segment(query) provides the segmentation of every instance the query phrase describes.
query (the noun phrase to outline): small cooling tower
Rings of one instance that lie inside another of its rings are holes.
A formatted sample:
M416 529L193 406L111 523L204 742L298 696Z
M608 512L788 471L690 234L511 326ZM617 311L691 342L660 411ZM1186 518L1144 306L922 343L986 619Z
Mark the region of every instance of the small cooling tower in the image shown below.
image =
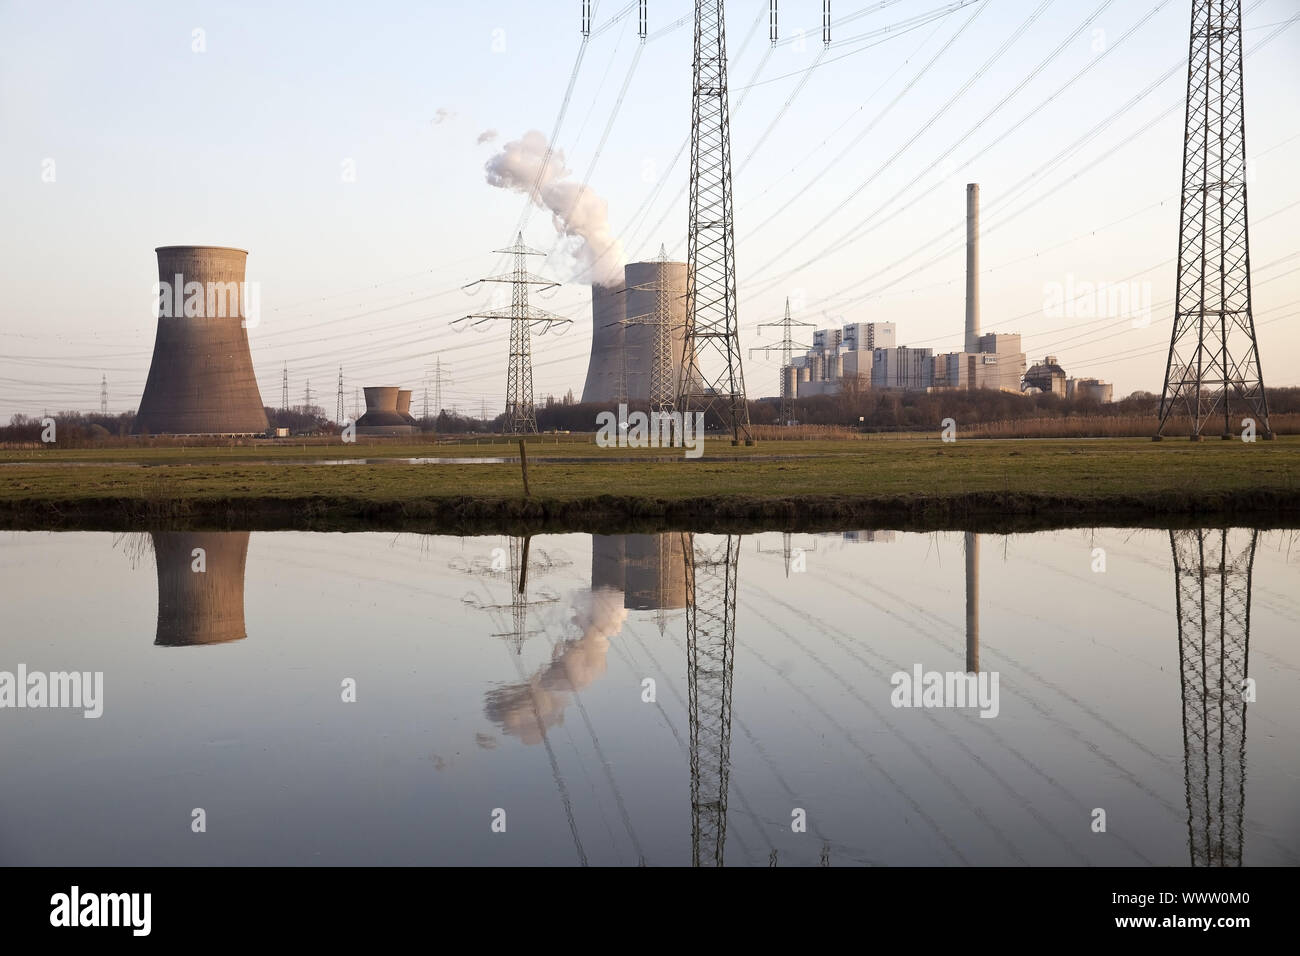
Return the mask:
M396 406L398 414L401 415L408 424L415 425L419 424L410 413L410 408L413 391L408 389L403 389L398 392L397 406Z
M399 410L400 389L396 387L365 387L364 392L367 410L356 422L356 433L362 435L390 436L412 434L416 427Z
M155 645L173 647L224 643L245 639L244 596L245 569L250 532L151 532L157 569L158 589L158 609Z
M151 365L133 428L134 433L202 435L258 434L269 428L253 369L247 332L243 326L246 250L208 246L169 246L156 248L162 301Z

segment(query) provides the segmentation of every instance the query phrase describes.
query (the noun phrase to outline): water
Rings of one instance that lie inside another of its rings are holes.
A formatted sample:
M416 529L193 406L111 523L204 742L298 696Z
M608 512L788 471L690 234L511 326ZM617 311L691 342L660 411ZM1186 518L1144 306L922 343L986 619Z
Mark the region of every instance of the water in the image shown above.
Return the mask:
M1100 530L1006 536L869 532L828 535L533 536L521 596L522 538L310 533L138 534L2 532L0 542L5 607L0 671L103 671L103 717L85 720L79 710L0 709L0 860L7 864L682 864L769 865L940 864L1293 865L1300 861L1300 574L1297 532ZM894 672L967 670L998 676L997 710L891 706ZM1236 692L1244 673L1255 681L1253 702ZM194 809L205 811L206 833L192 832ZM201 547L206 570L190 570Z

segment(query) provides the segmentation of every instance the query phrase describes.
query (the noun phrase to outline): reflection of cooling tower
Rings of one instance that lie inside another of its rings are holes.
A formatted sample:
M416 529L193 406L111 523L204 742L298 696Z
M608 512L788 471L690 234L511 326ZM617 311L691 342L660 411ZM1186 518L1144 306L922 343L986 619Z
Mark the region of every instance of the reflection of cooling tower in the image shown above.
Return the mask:
M620 287L592 285L592 316L593 322L592 341L588 372L581 401L607 403L615 401L618 390L618 379L625 331L621 323L626 319L626 296Z
M399 405L401 390L396 387L365 387L364 392L367 410L356 423L357 434L370 435L405 435L413 433L415 429L411 421L399 411ZM410 392L406 392L408 404Z
M245 639L244 598L245 566L250 533L246 532L151 532L156 561L158 582L158 616L156 645L173 647L222 643ZM194 549L201 549L202 565Z
M592 565L591 586L592 590L611 589L623 592L625 585L625 573L626 561L625 552L626 536L592 535Z
M156 248L160 281L166 303L158 321L152 361L132 431L156 434L251 434L264 432L269 426L253 370L247 332L243 325L242 297L247 251L239 249L203 246L169 246Z
M628 396L631 401L648 401L651 397L651 377L656 331L655 325L638 324L625 327L628 373ZM671 342L670 393L676 395L676 380L682 366L685 337L687 264L683 262L668 262L665 271L670 300L668 315ZM625 267L626 298L626 314L628 318L657 315L660 262L632 262Z
M681 535L677 533L625 536L626 571L625 578L625 608L637 610L680 609L686 606L685 575L685 559Z

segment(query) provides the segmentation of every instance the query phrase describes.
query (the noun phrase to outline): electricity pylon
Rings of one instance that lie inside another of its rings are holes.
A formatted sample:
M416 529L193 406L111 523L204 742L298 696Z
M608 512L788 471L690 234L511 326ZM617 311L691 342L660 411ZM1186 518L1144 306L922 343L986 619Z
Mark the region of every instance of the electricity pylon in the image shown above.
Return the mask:
M733 443L752 443L738 329L727 64L723 0L696 0L695 6L686 319L683 354L676 406L683 415L699 411L731 432Z
M100 411L101 415L107 415L108 409L108 390L106 374L102 374L101 382Z
M781 398L780 417L780 425L790 425L793 419L793 404L795 396L789 386L787 379L786 369L792 366L794 348L807 349L811 346L793 342L793 326L813 327L813 323L793 320L791 316L790 304L787 296L784 317L781 321L761 323L757 328L778 327L782 328L782 343L775 345L750 348L750 354L760 351L765 353L775 349L782 350L782 361L780 377L780 394Z
M1241 0L1193 0L1188 73L1176 305L1156 435L1158 441L1175 409L1190 416L1192 441L1200 440L1203 428L1221 412L1223 417L1222 439L1232 438L1232 398L1252 416L1263 439L1272 439L1252 310L1249 255L1241 13Z
M692 862L694 866L723 866L729 780L737 580L741 535L726 535L722 543L711 547L696 543L695 534L683 533L682 542L685 564L687 639L688 710L690 742L692 829Z
M1169 531L1176 586L1190 865L1195 866L1238 866L1242 865L1245 785L1247 688L1252 570L1259 531L1252 529L1196 529Z
M287 368L287 362L285 362L282 373L281 405L280 412L288 412L289 408L289 378Z
M494 320L508 320L510 324L510 349L506 401L505 431L510 434L534 433L538 431L533 391L533 375L531 349L531 332L535 325L542 326L537 334L544 334L553 325L569 325L570 320L529 305L528 286L538 286L540 291L558 287L558 283L527 271L526 256L544 256L543 252L524 246L520 232L515 244L509 248L494 250L497 254L508 254L513 257L514 267L511 273L488 277L464 287L468 288L486 282L509 283L512 287L512 303L510 308L472 314L454 320L453 324L476 319L475 326Z
M335 422L342 425L344 415L344 385L342 368L340 365L337 388L336 415Z

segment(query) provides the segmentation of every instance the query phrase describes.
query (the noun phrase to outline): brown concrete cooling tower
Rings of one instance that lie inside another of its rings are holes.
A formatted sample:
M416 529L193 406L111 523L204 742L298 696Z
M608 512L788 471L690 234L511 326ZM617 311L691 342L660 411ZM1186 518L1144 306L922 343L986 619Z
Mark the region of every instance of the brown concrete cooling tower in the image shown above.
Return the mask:
M398 414L401 415L408 424L415 425L416 421L410 412L410 407L412 399L413 391L408 389L400 389L398 393L397 406L396 406Z
M133 428L134 433L167 434L255 434L267 431L268 423L254 373L244 315L246 250L209 246L169 246L156 248L160 286L160 313L151 365Z
M245 569L250 532L151 532L156 562L158 583L158 611L156 645L172 647L214 644L240 640L246 637L244 610Z

